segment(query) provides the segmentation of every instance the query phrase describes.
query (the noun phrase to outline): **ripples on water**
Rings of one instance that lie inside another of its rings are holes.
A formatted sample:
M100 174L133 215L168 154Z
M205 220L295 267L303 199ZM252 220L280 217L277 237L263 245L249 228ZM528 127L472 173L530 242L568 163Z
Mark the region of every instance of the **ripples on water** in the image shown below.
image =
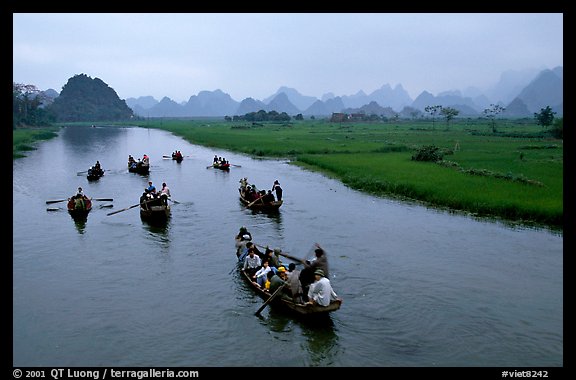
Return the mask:
M301 170L282 161L253 160L249 157L192 145L162 131L121 128L66 128L58 138L43 143L25 159L14 160L13 177L13 341L13 366L259 366L264 356L278 358L278 366L352 366L356 367L473 366L563 366L563 295L562 236L547 231L510 226L429 209L412 204L366 196L318 174ZM328 250L333 287L344 300L342 308L321 321L306 321L267 307L259 318L253 314L264 302L238 277L233 238L242 224L252 232L257 244L280 248L296 257L311 258L315 241ZM142 221L136 208L109 217L105 214L136 204L149 178L158 186L166 181L176 201L168 225L159 228ZM243 177L265 189L277 178L283 186L285 203L277 214L268 215L249 211L238 201L238 180ZM92 197L113 197L113 208L100 208L97 201L84 225L74 223L60 203L61 211L46 211L48 199L66 199L79 185ZM153 160L149 177L126 172L127 154L139 157L146 152ZM108 172L93 184L77 174L98 160ZM233 167L229 173L207 168L215 153L242 167ZM190 156L180 164L160 158L177 149Z

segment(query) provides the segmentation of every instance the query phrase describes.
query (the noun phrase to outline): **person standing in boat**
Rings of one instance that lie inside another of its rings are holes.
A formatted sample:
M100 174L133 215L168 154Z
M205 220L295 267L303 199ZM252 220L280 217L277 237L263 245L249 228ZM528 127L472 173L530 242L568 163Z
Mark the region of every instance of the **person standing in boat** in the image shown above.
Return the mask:
M327 257L325 250L317 243L315 243L315 257L312 261L306 260L304 263L305 267L302 270L299 277L304 291L304 296L307 296L307 291L309 287L315 280L314 271L320 268L323 272L325 277L329 278L329 269Z
M310 287L308 293L308 304L323 306L325 307L329 305L331 301L334 301L339 299L337 294L334 291L330 283L329 279L325 277L325 272L321 269L316 269L314 273L315 277L315 281Z
M282 195L283 191L282 188L281 188L278 180L275 180L272 189L272 191L275 191L277 201L281 201L282 199Z
M296 269L296 263L290 263L288 267L287 277L287 281L289 285L292 296L293 301L297 303L302 303L302 296L303 290L300 281L299 277L300 273L300 270Z
M162 188L160 191L160 197L164 205L167 205L168 203L168 199L170 198L171 194L170 195L170 190L164 181L162 184Z

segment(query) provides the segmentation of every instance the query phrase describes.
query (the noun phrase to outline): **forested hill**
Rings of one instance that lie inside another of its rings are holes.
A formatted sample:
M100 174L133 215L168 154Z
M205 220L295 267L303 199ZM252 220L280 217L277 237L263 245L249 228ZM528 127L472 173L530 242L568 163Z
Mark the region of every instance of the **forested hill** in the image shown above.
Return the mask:
M111 121L126 120L133 117L133 111L127 106L126 102L118 97L117 93L99 78L93 79L85 74L79 74L69 79L62 89L60 94L48 108L56 117L57 121L65 122L76 121Z

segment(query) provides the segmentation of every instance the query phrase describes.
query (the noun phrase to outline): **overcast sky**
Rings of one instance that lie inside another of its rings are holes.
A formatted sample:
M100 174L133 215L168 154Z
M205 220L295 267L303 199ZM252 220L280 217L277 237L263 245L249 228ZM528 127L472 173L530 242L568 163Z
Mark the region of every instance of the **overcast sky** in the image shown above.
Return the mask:
M503 71L552 68L563 65L563 15L559 13L467 13L463 14L397 13L160 13L79 13L14 13L13 18L13 82L36 85L41 90L52 88L59 92L71 76L83 73L102 80L115 90L121 99L150 95L159 100L166 96L180 103L201 91L221 89L237 101L250 97L261 100L275 93L280 86L292 87L304 95L320 97L329 91L337 95L352 95L360 90L369 93L387 84L401 84L413 99L424 90L434 93L473 86L483 89L496 85Z

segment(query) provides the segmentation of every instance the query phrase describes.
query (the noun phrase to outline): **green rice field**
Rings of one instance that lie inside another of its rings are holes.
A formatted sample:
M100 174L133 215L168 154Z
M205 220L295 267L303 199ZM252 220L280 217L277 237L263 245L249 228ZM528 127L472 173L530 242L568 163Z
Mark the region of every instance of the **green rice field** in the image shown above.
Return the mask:
M548 137L537 124L499 120L495 134L486 122L468 121L449 125L436 123L435 127L429 122L371 123L332 123L322 120L297 122L286 124L212 121L159 120L147 121L140 126L167 130L193 143L263 157L281 157L291 159L293 163L335 177L352 188L380 196L398 197L423 202L429 206L447 208L480 216L496 217L514 223L543 225L562 229L563 221L563 140ZM443 160L436 162L414 161L412 157L418 149L426 146L436 146L443 155Z

